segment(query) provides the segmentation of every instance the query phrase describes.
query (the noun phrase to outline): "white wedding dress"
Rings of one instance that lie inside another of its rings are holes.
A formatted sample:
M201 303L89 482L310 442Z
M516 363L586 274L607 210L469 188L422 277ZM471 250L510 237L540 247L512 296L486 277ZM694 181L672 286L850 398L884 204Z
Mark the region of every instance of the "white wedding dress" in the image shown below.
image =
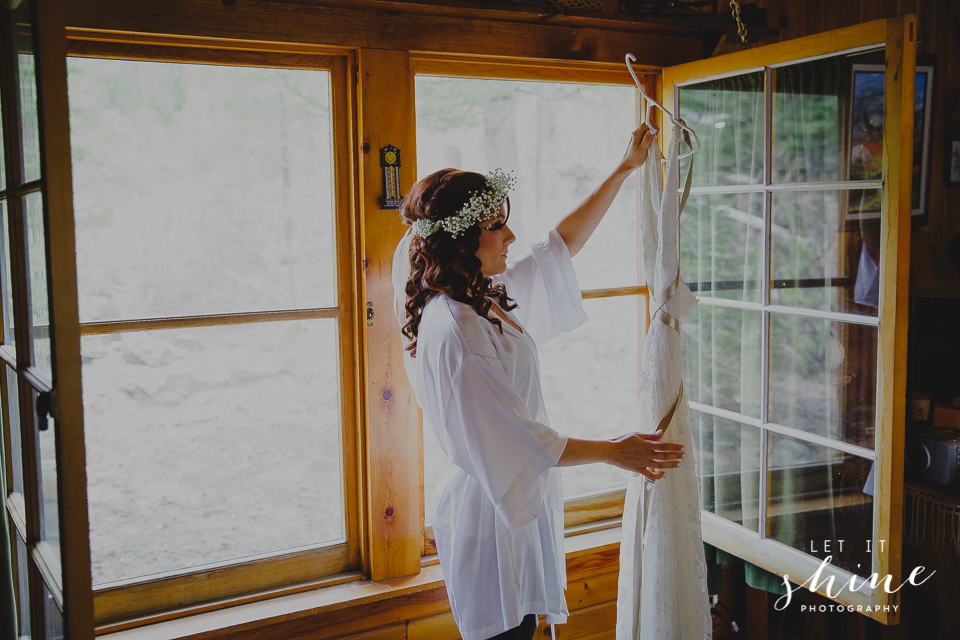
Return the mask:
M680 196L678 192L680 127L675 124L667 153L665 177L668 188L664 191L661 181L661 153L656 144L652 145L650 155L641 170L641 232L642 262L650 294L651 323L644 346L639 399L640 417L638 431L648 434L665 428L664 440L684 445L687 454L678 469L670 470L648 488L649 481L641 475L629 478L623 517L617 614L617 640L699 640L713 636L701 530L697 456L692 435L687 400L682 384L682 361L680 327L698 301L679 277L679 232Z

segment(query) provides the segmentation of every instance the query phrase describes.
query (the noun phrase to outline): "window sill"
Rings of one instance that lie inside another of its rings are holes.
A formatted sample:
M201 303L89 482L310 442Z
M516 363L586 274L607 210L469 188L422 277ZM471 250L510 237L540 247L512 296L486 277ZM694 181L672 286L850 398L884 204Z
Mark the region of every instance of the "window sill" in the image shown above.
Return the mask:
M446 597L441 569L434 558L426 558L418 575L374 582L364 578L298 593L147 624L136 628L112 631L108 628L98 630L98 637L114 640L206 640L266 629L274 625L289 625L301 621L307 625L322 624L321 619L346 609L358 608L358 619L360 609L390 599L400 599L413 602L410 607L421 606L414 601L427 600L436 605L437 595L442 594L442 608L446 608ZM620 526L566 537L565 542L568 576L615 570L618 562L621 531Z

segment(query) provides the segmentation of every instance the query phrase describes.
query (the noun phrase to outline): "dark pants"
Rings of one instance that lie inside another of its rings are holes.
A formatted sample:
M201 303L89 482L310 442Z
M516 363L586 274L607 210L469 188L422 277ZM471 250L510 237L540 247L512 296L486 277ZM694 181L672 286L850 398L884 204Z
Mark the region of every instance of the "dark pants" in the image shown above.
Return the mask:
M528 614L523 619L520 625L514 628L508 630L489 639L491 640L532 640L534 636L537 626L537 616L533 614Z

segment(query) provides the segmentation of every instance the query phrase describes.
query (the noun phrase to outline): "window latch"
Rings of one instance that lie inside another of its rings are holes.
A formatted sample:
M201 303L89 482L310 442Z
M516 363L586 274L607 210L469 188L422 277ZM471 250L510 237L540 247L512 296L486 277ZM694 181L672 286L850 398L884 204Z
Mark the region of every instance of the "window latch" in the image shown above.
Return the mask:
M375 315L372 302L368 302L367 305L366 321L368 326L373 327Z

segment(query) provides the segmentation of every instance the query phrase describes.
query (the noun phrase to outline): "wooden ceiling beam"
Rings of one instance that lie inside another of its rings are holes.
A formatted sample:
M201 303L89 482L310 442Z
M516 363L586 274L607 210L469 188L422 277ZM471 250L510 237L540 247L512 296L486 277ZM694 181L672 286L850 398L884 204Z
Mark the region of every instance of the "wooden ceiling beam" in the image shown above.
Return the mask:
M657 68L704 58L704 44L701 38L570 26L552 23L500 21L488 18L485 10L472 10L471 17L403 13L383 10L387 4L397 10L407 3L361 0L342 7L343 2L238 0L86 0L81 3L68 3L67 32L70 39L233 47L227 41L244 41L251 48L276 48L277 43L301 49L368 48L476 56L498 56L536 60L586 61L622 64L625 52L635 53L640 67Z

